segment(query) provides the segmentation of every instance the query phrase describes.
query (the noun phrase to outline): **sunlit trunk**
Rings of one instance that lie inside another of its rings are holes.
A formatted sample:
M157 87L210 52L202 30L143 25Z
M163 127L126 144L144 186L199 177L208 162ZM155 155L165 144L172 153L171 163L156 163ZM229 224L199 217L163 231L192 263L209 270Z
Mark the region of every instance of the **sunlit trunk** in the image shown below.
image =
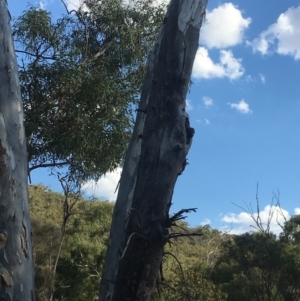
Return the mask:
M26 143L23 121L23 114L18 74L18 67L14 49L10 24L10 18L5 0L0 0L0 281L0 300L15 300L30 301L35 300L34 281L34 273L32 256L31 229L29 217L27 177L28 173Z

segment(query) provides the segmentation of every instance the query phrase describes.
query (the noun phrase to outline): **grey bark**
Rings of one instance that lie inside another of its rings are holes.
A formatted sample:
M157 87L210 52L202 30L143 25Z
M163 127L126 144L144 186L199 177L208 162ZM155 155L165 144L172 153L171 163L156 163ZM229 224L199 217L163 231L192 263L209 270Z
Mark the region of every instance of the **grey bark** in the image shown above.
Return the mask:
M0 300L15 300L30 301L35 300L34 281L34 273L32 256L31 229L29 217L28 194L27 176L28 172L26 142L23 121L23 114L18 74L18 69L12 37L10 22L10 17L5 0L0 0Z
M187 153L190 147L194 129L190 127L188 114L185 110L185 102L195 55L198 47L199 33L205 13L207 0L172 0L168 8L158 39L150 56L148 62L146 75L144 80L137 118L131 141L128 149L120 182L120 187L114 211L107 254L101 282L99 300L103 301L114 300L150 300L162 260L164 246L169 238L168 229L170 225L169 211L174 187L178 176L184 168Z

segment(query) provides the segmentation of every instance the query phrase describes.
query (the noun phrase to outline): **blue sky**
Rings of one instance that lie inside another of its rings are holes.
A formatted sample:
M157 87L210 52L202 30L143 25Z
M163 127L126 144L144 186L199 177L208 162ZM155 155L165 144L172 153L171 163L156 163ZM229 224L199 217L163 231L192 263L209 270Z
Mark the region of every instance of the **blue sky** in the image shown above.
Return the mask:
M191 123L196 132L188 158L189 164L177 183L173 199L171 214L183 208L197 207L198 211L190 215L187 220L193 226L209 222L213 228L232 228L235 234L250 230L251 218L232 203L245 207L252 204L254 215L256 211L256 184L260 184L258 191L262 220L267 218L273 194L279 191L281 206L286 217L300 213L300 137L298 133L300 123L300 0L280 1L221 1L209 0L205 23L201 30L199 46L193 70L193 85L187 99ZM85 192L104 199L115 199L114 191L119 178L120 171L115 174L109 174L96 185L86 185ZM53 177L49 177L45 171L38 170L32 174L33 183L41 182L60 192L60 187ZM31 1L32 4L39 4L43 7L52 11L56 17L65 12L60 0L48 1ZM25 9L28 2L17 0L8 0L11 16L17 16ZM74 0L68 3L73 8L78 5L78 1ZM279 229L274 218L273 230L278 233ZM278 220L283 220L279 214Z

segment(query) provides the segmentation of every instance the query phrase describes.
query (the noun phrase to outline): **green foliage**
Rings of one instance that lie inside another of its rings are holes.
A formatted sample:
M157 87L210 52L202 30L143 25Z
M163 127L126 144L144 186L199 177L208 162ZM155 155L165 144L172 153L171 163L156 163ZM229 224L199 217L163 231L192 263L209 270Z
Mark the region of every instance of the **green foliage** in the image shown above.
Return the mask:
M157 300L169 301L176 300L180 300L187 301L191 300L204 301L226 301L226 293L222 292L213 282L206 277L203 271L200 267L196 266L185 268L181 271L178 265L178 262L174 262L174 267L177 266L177 269L173 268L175 272L173 277L166 280L166 282L161 284L162 290L160 297L161 298L157 297Z
M42 185L30 186L29 189L30 212L32 228L33 244L33 250L35 269L35 278L38 300L50 300L45 297L50 295L51 289L52 272L55 259L58 251L61 234L61 227L63 199L63 195L51 191Z
M64 288L59 288L55 294L56 299L64 298L68 300L97 300L99 286L109 233L113 206L110 202L101 202L97 200L92 202L85 201L80 203L78 207L78 211L83 213L75 216L68 228L65 241L63 247L63 255L58 267L58 271L57 283Z
M273 235L266 233L248 233L241 235L231 237L233 238L222 245L222 254L219 258L211 275L210 279L222 289L228 296L228 301L243 300L255 301L253 300L267 301L296 300L295 297L298 292L299 275L298 268L295 268L295 250L289 250L288 245L284 244Z
M195 228L189 228L187 224L183 222L177 222L179 227L172 227L171 232L171 245L166 245L164 259L162 264L163 270L163 278L159 285L160 289L160 294L156 296L156 300L162 300L166 301L177 300L193 300L202 301L200 300L217 301L226 300L226 294L219 289L208 277L214 266L215 262L219 255L219 247L228 237L218 230L214 230L207 226ZM199 234L195 236L187 236L188 233ZM180 234L185 235L180 237Z
M84 199L79 199L73 209L73 213L68 221L61 254L58 263L55 284L54 300L80 300L84 301L93 300L97 298L99 284L109 232L113 207L113 203L107 202L102 202L98 200L88 201ZM30 202L32 225L33 243L33 247L35 262L37 297L41 300L48 300L51 293L51 286L53 275L53 269L62 236L63 212L64 196L58 193L54 193L41 185L36 186L30 186Z
M300 242L300 215L296 215L292 217L291 218L291 219L284 224L283 231L280 235L280 239L283 241L294 244L299 244Z
M218 231L207 226L195 228L189 228L185 222L178 222L178 227L173 227L170 232L170 244L166 244L162 267L162 274L158 275L157 290L152 299L158 301L184 300L203 301L269 301L298 300L300 296L300 245L297 239L299 215L286 222L279 239L275 235L268 233L247 233L240 235L232 235ZM101 275L108 238L113 208L113 203L96 201L88 201L80 197L75 204L67 224L61 255L58 262L57 271L54 284L55 289L54 300L77 300L86 301L97 300L99 283ZM37 294L40 301L49 300L54 263L58 252L62 234L64 196L54 192L41 185L30 187L30 199ZM188 232L202 235L187 236Z
M19 72L25 116L25 124L31 170L40 167L67 167L67 174L77 183L93 178L97 178L105 173L114 169L121 164L131 134L133 115L132 109L137 100L145 68L146 58L156 38L163 15L163 8L151 5L152 1L133 1L131 6L122 5L120 0L109 0L101 1L87 0L83 2L88 12L81 10L54 20L49 12L31 7L14 21L13 32L20 64Z

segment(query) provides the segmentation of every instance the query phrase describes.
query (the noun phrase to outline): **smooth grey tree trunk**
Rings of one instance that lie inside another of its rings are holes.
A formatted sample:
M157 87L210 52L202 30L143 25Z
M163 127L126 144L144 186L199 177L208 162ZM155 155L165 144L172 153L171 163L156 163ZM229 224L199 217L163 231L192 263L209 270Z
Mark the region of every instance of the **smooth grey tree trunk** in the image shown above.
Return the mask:
M186 162L186 158L194 131L190 126L188 115L185 110L185 102L194 60L198 45L200 28L205 17L206 6L208 0L171 0L156 44L149 58L140 101L135 127L127 153L120 182L120 187L114 211L107 254L101 282L99 301L137 301L150 300L154 289L163 255L164 245L168 241L170 222L169 212L174 187L178 176L184 169Z
M14 300L31 301L35 300L34 281L34 273L32 256L31 229L29 215L27 178L28 172L26 142L23 121L23 113L20 90L18 75L18 69L12 37L9 13L7 9L7 4L5 0L0 0L0 300Z

